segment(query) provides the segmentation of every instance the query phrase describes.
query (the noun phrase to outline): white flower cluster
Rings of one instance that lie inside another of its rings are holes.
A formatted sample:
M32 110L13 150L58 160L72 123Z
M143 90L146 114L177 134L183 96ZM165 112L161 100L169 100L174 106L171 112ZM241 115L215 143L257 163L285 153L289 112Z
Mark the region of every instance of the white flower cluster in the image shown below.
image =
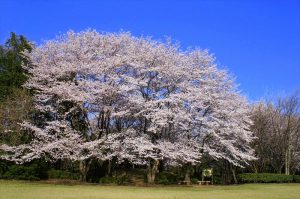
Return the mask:
M78 33L70 32L60 38L47 42L43 45L26 54L31 59L32 65L25 67L31 75L25 86L36 91L35 99L36 107L44 117L43 124L37 124L24 121L23 126L27 133L33 135L30 143L18 146L1 145L0 149L6 152L0 157L22 163L39 157L46 156L53 160L65 158L73 160L82 160L90 158L109 159L116 157L119 161L128 160L135 164L144 164L150 159L165 159L173 165L188 163L194 164L200 161L204 153L216 159L221 158L226 159L237 166L254 158L252 149L248 146L254 136L249 130L250 121L249 116L250 111L246 100L237 92L235 84L225 71L219 70L214 63L214 58L206 51L197 50L184 52L179 50L178 45L157 42L147 38L136 38L128 33L110 34L101 34L95 31L90 30Z

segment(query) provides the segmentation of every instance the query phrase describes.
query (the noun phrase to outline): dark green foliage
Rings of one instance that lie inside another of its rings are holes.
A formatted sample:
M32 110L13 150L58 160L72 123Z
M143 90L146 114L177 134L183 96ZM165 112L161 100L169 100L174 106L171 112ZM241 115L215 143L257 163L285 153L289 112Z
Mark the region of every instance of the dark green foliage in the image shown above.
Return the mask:
M88 170L87 177L87 181L91 183L98 183L100 178L106 176L107 172L106 169L107 165L105 163L104 165L102 164L97 160L93 160L90 165L89 172Z
M222 175L221 177L220 173L214 172L213 180L213 184L225 184L222 179Z
M238 175L239 181L242 183L286 183L293 182L293 176L291 175L278 174L266 173L245 173Z
M0 46L0 144L18 145L24 143L31 138L27 136L21 132L20 123L30 120L32 112L32 101L30 91L27 90L21 87L27 79L26 71L23 70L22 65L28 65L29 63L28 59L23 55L23 51L31 51L32 47L25 37L14 34L16 33L11 33L11 36L4 45Z
M104 184L115 184L122 185L131 183L130 177L128 175L124 174L124 175L112 177L104 177L100 178L99 183Z
M37 164L33 164L29 166L17 165L13 165L5 172L1 178L8 179L28 180L40 180L40 169L38 165Z
M300 175L293 175L293 181L297 183L300 183Z
M0 100L4 99L9 95L16 89L20 88L22 84L24 84L27 79L26 72L22 67L22 64L26 65L30 63L28 60L22 53L24 50L31 51L33 46L29 43L24 36L20 36L15 34L16 33L11 33L11 37L7 41L5 45L0 47Z
M21 165L17 165L11 162L5 161L1 161L0 164L0 178L9 179L30 180L37 180L46 179L48 178L47 171L48 170L48 166L44 160L35 160L35 161Z
M123 175L116 177L117 179L116 183L120 185L127 184L131 183L130 177L129 176L125 174L126 175Z
M116 184L116 180L117 182L116 177L102 177L101 179L100 177L99 183L104 184Z
M75 180L79 180L80 176L80 174L78 173L72 173L67 171L61 170L51 169L47 172L48 174L48 178L51 179L66 179Z
M173 184L177 184L179 180L180 176L175 174L176 173L170 172L163 171L165 172L161 172L157 174L155 182L158 184L162 184L166 185Z
M160 174L162 175L158 175L156 178L155 183L158 184L162 184L166 185L170 184L170 183L166 175Z
M198 184L199 179L197 178L192 178L191 181L192 184Z
M0 164L0 179L2 175L3 176L5 172L9 169L9 163L6 161L2 161L1 159Z

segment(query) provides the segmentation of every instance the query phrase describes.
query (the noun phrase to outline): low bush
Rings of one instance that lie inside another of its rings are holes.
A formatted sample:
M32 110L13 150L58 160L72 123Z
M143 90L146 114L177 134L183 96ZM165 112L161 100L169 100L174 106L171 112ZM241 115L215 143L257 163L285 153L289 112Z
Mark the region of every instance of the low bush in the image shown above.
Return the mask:
M244 183L286 183L293 182L293 176L291 175L278 174L266 173L245 173L238 175L239 182Z
M162 174L161 174L157 176L155 182L157 184L162 184L166 185L171 184L168 179L166 175Z
M48 178L51 179L66 179L75 180L79 180L80 176L80 174L78 173L72 173L67 171L61 170L50 169L48 172Z
M104 184L115 184L122 185L131 183L130 179L128 175L125 174L123 175L111 177L104 177L100 178L99 183Z
M155 182L157 184L162 184L166 185L171 184L177 184L179 180L177 175L172 172L168 172L164 171L165 172L161 172L157 174Z
M10 179L27 180L39 180L41 179L39 175L40 174L38 165L37 164L33 164L29 166L17 165L13 165L8 168L8 169L1 177L5 179Z
M122 184L127 184L131 183L130 177L127 175L121 175L123 176L118 176L117 179L117 184L121 185Z
M293 175L293 181L297 183L300 183L300 175Z
M198 184L199 179L197 178L192 178L191 181L192 184Z
M9 169L9 165L4 161L1 160L0 163L0 178L2 178L2 177L7 170Z
M116 177L102 177L101 179L100 177L99 183L104 184L116 184L116 180L117 182Z

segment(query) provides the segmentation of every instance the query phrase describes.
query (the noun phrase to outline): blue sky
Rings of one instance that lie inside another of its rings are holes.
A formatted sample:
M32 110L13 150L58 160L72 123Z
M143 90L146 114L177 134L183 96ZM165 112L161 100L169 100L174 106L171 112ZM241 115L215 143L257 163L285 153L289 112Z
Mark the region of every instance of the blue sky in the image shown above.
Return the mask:
M300 0L197 0L175 0L171 1L167 0L138 0L116 1L102 0L39 0L0 0L1 5L0 22L0 43L4 42L12 31L23 35L39 44L45 40L53 38L60 33L64 33L70 29L77 31L93 28L99 31L115 32L122 30L129 31L136 36L151 36L155 39L163 40L166 35L180 42L183 50L190 46L209 50L217 57L217 62L222 68L226 68L234 75L243 93L251 100L256 100L262 97L268 97L290 93L300 88Z

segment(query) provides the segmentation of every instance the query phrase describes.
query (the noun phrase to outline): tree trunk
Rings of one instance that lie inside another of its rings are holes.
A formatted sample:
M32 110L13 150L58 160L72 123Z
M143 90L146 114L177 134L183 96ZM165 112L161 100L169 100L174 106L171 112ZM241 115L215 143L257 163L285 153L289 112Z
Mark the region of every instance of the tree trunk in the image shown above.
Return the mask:
M108 160L107 171L107 172L106 176L108 176L106 177L111 176L112 164L112 160Z
M238 182L236 175L235 169L234 166L233 167L230 163L230 167L232 174L234 182L234 184L237 184Z
M81 160L79 164L80 176L80 181L82 182L86 182L87 180L87 173L88 173L91 162L91 160L82 160L82 162Z
M192 169L190 164L187 164L185 171L185 176L184 181L187 181L187 184L190 184L191 180L191 169Z
M148 166L147 175L147 180L149 184L154 184L155 182L155 178L157 171L158 173L159 160L150 160L150 162Z
M290 167L291 153L291 148L289 145L287 151L286 149L285 158L285 173L286 175L290 175Z
M230 184L232 181L232 176L230 167L230 163L226 160L223 160L222 163L222 169L221 171L222 175L222 179L221 177L222 182L220 183L225 184Z
M258 171L258 170L256 166L254 166L254 173L256 173L257 175Z

